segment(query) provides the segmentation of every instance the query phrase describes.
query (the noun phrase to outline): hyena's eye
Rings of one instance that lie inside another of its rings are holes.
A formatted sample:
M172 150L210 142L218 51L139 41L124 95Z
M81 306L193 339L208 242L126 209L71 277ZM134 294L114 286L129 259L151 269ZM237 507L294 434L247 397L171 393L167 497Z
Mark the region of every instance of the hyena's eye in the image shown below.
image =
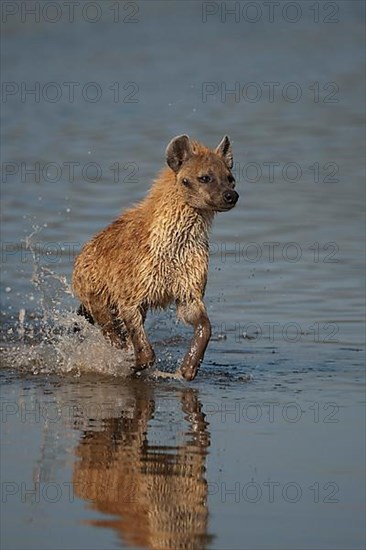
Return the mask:
M235 178L231 175L229 175L228 178L228 182L231 183L235 183Z
M198 180L202 183L208 183L212 181L212 180L211 176L207 175L203 175L203 176L198 177Z

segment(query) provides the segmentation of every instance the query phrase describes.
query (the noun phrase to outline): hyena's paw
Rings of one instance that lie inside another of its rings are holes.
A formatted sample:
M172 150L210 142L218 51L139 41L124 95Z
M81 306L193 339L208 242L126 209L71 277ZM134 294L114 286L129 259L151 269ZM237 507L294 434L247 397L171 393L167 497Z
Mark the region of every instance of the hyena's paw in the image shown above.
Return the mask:
M139 351L136 356L136 360L134 370L137 371L143 370L150 367L154 365L156 357L154 352L152 348L148 349Z
M185 380L190 381L194 380L197 374L199 366L190 364L185 364L183 363L179 371Z

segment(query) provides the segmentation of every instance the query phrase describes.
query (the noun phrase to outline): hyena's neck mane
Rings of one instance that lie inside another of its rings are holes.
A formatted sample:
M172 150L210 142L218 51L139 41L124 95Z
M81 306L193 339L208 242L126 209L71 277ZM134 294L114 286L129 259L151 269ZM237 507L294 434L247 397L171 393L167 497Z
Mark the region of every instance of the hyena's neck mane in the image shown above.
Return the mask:
M167 253L169 249L171 257L179 256L184 252L189 254L189 249L200 248L208 249L208 237L215 212L196 209L187 204L177 182L173 171L168 168L160 173L150 192L141 205L151 213L151 240L156 251Z

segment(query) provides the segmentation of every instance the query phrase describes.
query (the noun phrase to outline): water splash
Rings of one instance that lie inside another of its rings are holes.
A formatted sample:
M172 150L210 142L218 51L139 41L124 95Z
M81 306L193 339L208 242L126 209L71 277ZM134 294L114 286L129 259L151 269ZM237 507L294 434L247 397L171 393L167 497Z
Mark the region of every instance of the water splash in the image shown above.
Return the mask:
M131 374L131 369L134 364L133 349L119 350L111 346L102 335L98 327L94 327L72 309L67 310L65 305L69 302L72 291L66 277L58 274L42 264L37 249L35 238L42 229L35 226L33 232L25 238L25 246L32 253L33 267L31 281L38 297L36 310L28 311L23 307L19 309L18 318L14 326L7 326L0 351L2 368L15 368L29 374L63 374L70 373L78 377L85 373L97 373L115 376L126 376ZM75 325L79 327L75 333Z

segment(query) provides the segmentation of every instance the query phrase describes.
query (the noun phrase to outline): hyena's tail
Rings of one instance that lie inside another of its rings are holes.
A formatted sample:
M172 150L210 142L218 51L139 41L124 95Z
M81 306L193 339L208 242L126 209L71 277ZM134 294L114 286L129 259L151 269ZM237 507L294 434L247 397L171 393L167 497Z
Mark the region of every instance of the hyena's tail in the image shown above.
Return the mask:
M83 316L87 321L93 325L95 324L95 322L91 314L90 313L82 303L77 310L77 315ZM77 322L74 325L74 333L82 331L81 330L81 329Z

